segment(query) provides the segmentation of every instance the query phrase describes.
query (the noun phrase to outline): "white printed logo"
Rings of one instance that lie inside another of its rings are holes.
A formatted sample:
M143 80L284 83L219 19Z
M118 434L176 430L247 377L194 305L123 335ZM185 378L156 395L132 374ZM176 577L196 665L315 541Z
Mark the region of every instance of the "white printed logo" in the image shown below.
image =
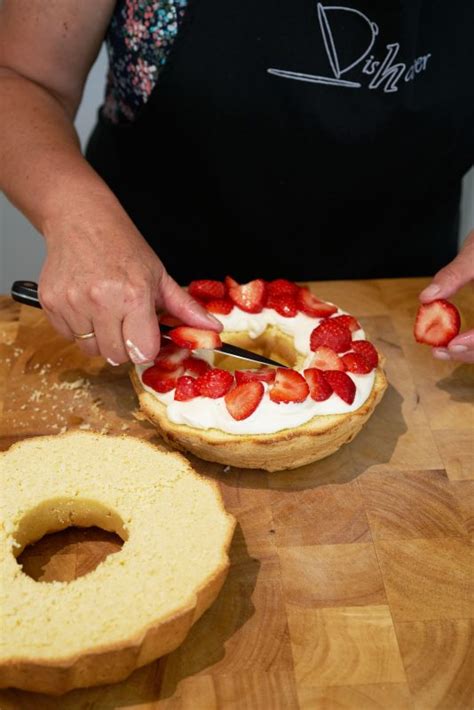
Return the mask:
M283 78L328 85L332 85L350 88L362 88L362 82L340 78L365 60L360 72L373 77L368 85L368 89L377 89L383 87L384 92L388 93L398 91L398 85L402 78L406 82L413 80L416 74L426 70L431 53L419 57L407 68L406 64L402 62L394 63L401 47L398 42L387 44L385 57L380 61L375 58L374 54L370 54L379 31L378 25L361 12L353 8L338 6L325 6L318 2L317 8L319 24L325 48L333 74L333 76L323 76L270 68L267 73ZM364 47L358 54L341 64L335 41L335 31L340 19L346 24L348 20L356 21L359 25L358 30L364 32L366 36ZM331 17L331 25L328 18Z

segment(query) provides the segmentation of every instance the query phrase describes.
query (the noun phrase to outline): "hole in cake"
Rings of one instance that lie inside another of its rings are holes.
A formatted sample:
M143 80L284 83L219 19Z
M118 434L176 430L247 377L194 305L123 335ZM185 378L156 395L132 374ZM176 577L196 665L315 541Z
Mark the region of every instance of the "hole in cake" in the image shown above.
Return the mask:
M14 535L15 543L14 554L24 573L36 581L46 582L59 581L71 581L92 571L111 554L119 552L128 536L123 522L118 514L95 501L76 499L57 499L46 501L27 513L20 521Z
M223 341L243 348L255 353L277 361L291 368L299 367L304 362L304 356L296 350L292 337L282 332L273 326L268 326L264 333L254 339L244 332L234 333L225 333L222 337ZM257 368L260 366L253 363L223 355L217 353L214 365L220 368L232 371L239 369L246 369Z

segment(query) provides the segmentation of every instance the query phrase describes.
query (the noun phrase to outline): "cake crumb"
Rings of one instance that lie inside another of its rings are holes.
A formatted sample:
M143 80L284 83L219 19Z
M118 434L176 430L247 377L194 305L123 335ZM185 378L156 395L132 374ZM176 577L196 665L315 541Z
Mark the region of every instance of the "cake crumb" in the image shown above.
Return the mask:
M226 466L225 466L223 470L225 472L223 473L227 473L231 470L231 466L229 465L228 465Z

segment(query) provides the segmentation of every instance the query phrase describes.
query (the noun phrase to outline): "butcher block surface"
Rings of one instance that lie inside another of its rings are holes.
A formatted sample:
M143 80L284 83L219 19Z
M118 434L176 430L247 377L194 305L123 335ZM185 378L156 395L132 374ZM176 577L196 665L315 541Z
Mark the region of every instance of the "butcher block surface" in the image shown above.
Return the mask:
M218 481L226 507L237 519L229 576L216 602L193 628L186 641L174 653L138 671L119 685L74 691L57 699L12 689L0 690L0 710L85 709L235 710L326 709L385 710L470 709L474 707L474 619L472 542L474 533L474 366L433 360L429 347L417 345L411 335L418 293L429 282L425 278L312 284L314 292L356 315L385 357L389 386L383 400L360 435L330 458L289 472L271 473L235 469L192 459L200 474ZM113 434L127 434L147 439L164 448L138 410L125 365L114 369L100 359L88 360L77 347L56 336L40 311L16 304L6 297L0 299L0 446L3 450L24 437L57 433L78 427ZM21 557L24 571L39 580L71 580L94 568L107 554L120 550L117 537L93 527L56 533L28 548ZM466 288L453 300L461 310L465 328L474 326L473 292Z

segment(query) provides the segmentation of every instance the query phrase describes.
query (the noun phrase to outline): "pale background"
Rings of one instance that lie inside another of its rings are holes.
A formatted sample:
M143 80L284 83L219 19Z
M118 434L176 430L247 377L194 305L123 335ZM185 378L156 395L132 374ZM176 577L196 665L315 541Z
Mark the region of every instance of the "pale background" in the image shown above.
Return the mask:
M4 195L0 192L0 293L7 293L12 282L17 279L29 279L37 281L44 254L42 239L29 223L14 207L9 204ZM106 68L106 57L103 49L89 77L82 104L76 120L76 124L83 146L95 121L97 109L102 101ZM474 228L474 169L464 179L460 240L464 238L469 230Z

